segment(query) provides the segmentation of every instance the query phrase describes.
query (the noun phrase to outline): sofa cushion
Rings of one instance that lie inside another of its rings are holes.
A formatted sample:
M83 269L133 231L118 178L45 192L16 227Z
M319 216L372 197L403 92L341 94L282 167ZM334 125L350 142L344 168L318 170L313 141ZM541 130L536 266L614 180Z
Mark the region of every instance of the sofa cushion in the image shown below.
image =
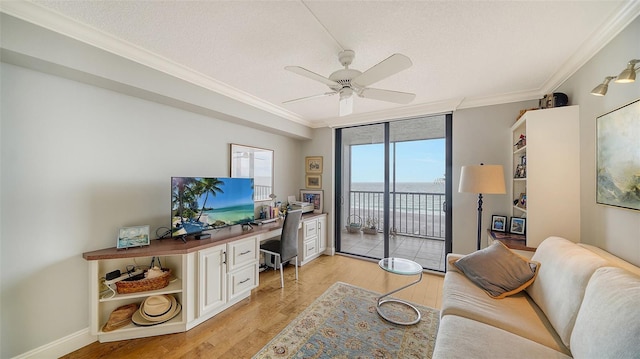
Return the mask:
M605 267L597 270L591 278L587 286L583 302L577 316L574 329L571 336L571 344L572 352L575 358L640 358L640 277L620 268L610 267Z
M542 312L526 293L522 292L499 300L490 297L461 273L456 271L448 271L445 276L441 312L441 318L448 316L460 316L500 328L566 354L571 354Z
M528 260L514 253L499 241L495 241L489 247L475 252L457 260L454 265L466 275L470 280L481 288L491 297L498 299L517 293L523 290L533 282L539 267L539 263Z
M490 326L467 318L449 315L441 319L432 358L437 359L442 358L446 359L491 358L543 358L547 359L558 358L571 358L565 354L535 342L501 329Z
M577 314L581 304L588 281L596 269L607 265L607 261L594 253L565 239L558 237L549 237L542 242L531 259L541 263L537 277L533 284L526 289L531 297L542 310L559 335L565 345L570 348L570 339Z

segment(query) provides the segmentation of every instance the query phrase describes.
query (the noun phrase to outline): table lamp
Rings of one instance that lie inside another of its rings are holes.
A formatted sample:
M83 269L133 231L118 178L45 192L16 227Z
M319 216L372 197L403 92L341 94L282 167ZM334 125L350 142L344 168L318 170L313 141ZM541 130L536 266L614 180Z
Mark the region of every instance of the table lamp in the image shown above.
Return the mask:
M506 194L503 165L486 165L482 164L476 165L462 166L459 187L459 192L466 193L478 193L477 248L479 251L481 248L481 236L482 214L483 194Z

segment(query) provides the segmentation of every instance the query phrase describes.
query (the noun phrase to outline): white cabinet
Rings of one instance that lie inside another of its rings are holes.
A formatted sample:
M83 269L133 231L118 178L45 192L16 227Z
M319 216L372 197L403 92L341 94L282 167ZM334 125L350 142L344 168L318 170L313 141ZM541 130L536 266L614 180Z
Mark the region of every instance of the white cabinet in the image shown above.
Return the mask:
M298 255L299 265L301 266L320 256L326 248L326 213L315 217L303 219L301 228L298 236L299 244Z
M256 288L258 284L258 236L253 236L247 238L204 249L198 252L198 312L197 316L198 321L205 320L227 308L250 294L251 289Z
M172 279L167 287L156 290L125 294L118 294L104 286L103 280L107 273L117 270L125 271L126 266L135 265L145 269L149 267L152 257L121 258L112 259L94 260L90 261L90 280L91 299L90 331L92 335L96 335L100 342L106 342L157 335L175 333L184 331L186 326L186 315L183 311L175 317L167 322L149 327L140 327L131 323L126 326L113 331L105 332L101 330L107 322L111 313L118 307L132 303L140 304L147 296L169 294L174 296L178 302L183 303L187 300L186 295L186 289L182 280L186 262L184 257L180 255L171 256L159 257L163 267L172 269ZM115 289L115 283L111 286Z
M197 316L201 317L222 307L227 302L226 285L226 280L227 276L225 267L226 245L220 245L202 250L198 251L198 265L199 269L198 292L198 311Z
M524 196L526 203L513 204L511 213L512 217L526 217L526 246L535 248L548 236L560 236L575 242L580 241L580 154L579 131L579 106L569 106L526 112L512 127L512 144L516 144L520 139L521 135L526 137L526 145L519 148L513 147L511 194L510 201L514 202ZM525 165L524 171L517 171L518 165Z
M318 223L317 236L319 251L320 254L323 254L327 247L327 226L326 228L327 220L327 215L323 215L318 218Z

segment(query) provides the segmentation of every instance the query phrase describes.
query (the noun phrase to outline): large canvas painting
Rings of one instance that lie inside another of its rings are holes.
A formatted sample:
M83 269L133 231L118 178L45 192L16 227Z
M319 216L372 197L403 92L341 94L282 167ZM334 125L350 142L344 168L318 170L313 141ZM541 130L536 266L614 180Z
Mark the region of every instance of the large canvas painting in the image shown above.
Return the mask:
M596 187L596 203L637 210L640 210L640 99L601 116L596 119L597 152L596 157L597 182Z

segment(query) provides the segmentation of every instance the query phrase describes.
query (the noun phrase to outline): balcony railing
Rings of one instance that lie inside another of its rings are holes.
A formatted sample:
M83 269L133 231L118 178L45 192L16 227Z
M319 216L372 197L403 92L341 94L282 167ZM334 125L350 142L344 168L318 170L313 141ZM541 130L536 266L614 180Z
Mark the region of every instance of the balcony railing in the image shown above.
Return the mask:
M390 208L390 222L391 233L403 235L445 240L445 215L444 211L445 193L390 192L390 200L394 205ZM365 226L367 219L375 219L379 232L384 228L383 217L383 192L359 191L350 191L350 198L348 215L353 219L354 215L359 217Z

